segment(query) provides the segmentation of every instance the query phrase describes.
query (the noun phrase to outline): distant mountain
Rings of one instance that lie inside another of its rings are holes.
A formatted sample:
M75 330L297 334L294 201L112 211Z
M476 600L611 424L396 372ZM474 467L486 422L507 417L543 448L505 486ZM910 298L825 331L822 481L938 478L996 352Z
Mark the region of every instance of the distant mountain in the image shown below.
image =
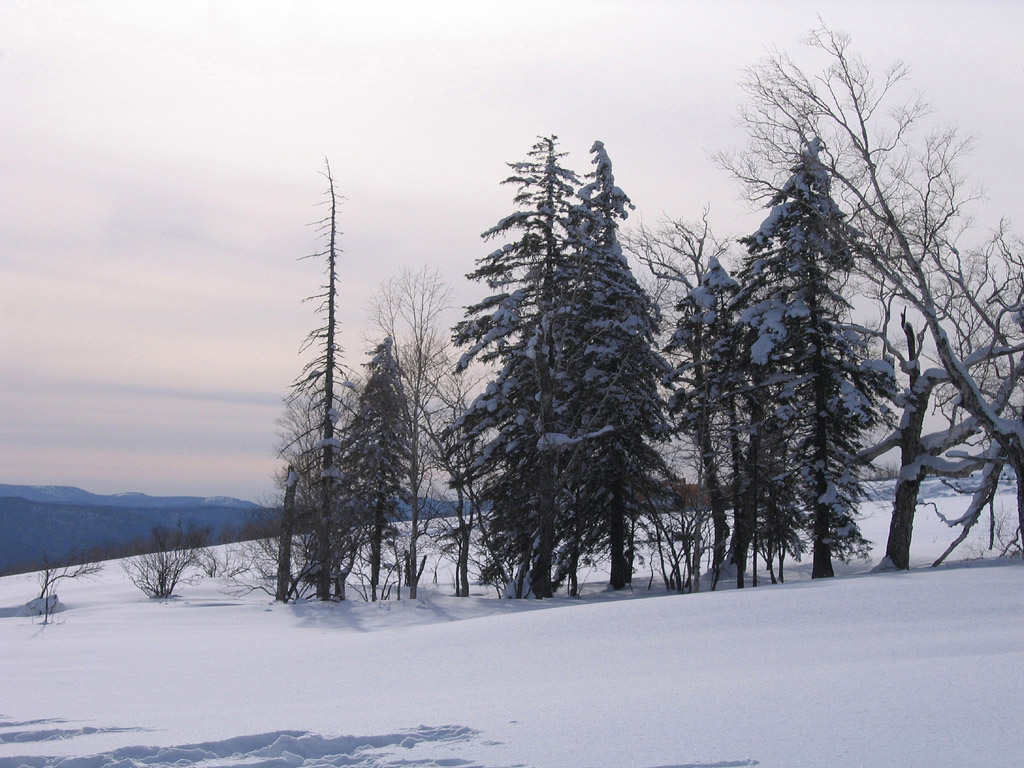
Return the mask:
M76 487L66 486L39 486L0 484L0 498L15 497L35 502L50 504L71 504L97 506L141 508L169 508L207 506L228 507L247 509L256 506L251 502L229 497L174 496L168 497L150 496L140 493L132 492L110 495L94 494Z
M241 526L252 518L257 506L250 502L228 497L152 497L138 492L105 496L66 486L25 486L0 484L0 574L36 569L46 556L51 562L72 553L91 553L95 557L118 556L130 543L148 538L156 525L210 527L213 542L233 536Z
M212 541L231 540L242 525L251 520L259 507L253 503L235 498L187 496L159 497L138 493L99 495L71 486L37 486L0 484L0 575L38 569L45 555L51 562L70 553L87 553L96 558L123 556L125 546L149 537L155 525L209 527L212 531ZM454 502L445 500L421 498L421 519L450 516L456 513ZM398 514L400 519L409 520L410 514L408 502L399 502Z

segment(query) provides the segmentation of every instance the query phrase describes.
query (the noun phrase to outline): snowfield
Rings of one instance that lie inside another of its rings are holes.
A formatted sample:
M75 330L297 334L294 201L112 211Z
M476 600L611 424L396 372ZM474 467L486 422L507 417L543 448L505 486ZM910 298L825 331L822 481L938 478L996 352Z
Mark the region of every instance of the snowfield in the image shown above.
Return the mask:
M596 573L582 600L498 601L485 590L467 599L450 598L444 577L418 602L277 605L259 592L240 597L221 579L204 579L168 601L150 601L131 585L118 565L109 563L97 580L62 583L58 591L66 609L48 626L17 613L38 592L33 574L0 578L0 768L291 767L376 766L671 768L832 766L1017 767L1024 759L1024 570L1019 562L979 558L988 539L986 523L941 569L919 567L908 573L871 573L871 562L841 568L841 578L810 582L803 565L787 565L787 584L680 596L646 591L647 577L637 577L633 593L609 594ZM954 535L927 505L919 509L914 560L925 564L942 551ZM884 549L888 510L885 484L865 511L864 533ZM928 501L949 517L967 503L931 485ZM1009 487L998 503L1013 510Z

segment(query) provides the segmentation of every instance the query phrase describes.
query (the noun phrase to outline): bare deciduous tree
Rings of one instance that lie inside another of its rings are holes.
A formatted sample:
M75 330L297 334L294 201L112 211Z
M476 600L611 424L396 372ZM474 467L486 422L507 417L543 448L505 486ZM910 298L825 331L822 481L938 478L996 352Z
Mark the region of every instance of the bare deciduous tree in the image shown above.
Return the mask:
M418 270L404 269L393 277L383 282L370 304L370 318L382 334L393 340L395 357L399 366L405 398L405 418L409 439L410 453L407 479L410 509L410 525L405 569L410 598L415 599L424 564L419 555L418 541L423 529L422 497L432 470L432 443L429 431L429 422L433 410L438 407L437 398L438 380L453 367L447 330L441 322L443 313L449 306L449 290L439 272L428 267Z
M710 227L709 212L706 208L699 223L680 219L664 221L654 230L641 226L624 237L624 246L659 279L662 306L667 303L674 314L669 345L673 367L672 380L675 391L672 403L672 411L682 419L681 430L692 441L698 487L707 490L709 510L713 524L712 589L716 587L726 560L729 530L726 511L729 502L726 489L728 456L727 428L723 429L722 418L729 410L722 408L722 391L719 373L712 361L724 353L715 347L721 342L722 328L730 322L726 305L732 296L721 263L729 253L729 240L716 238ZM694 532L702 530L703 521L695 520L690 522ZM714 321L702 322L709 310L715 312ZM705 306L698 305L693 299L698 293ZM699 590L699 572L692 584Z
M55 591L57 584L63 581L92 577L98 574L102 569L102 563L96 562L82 562L83 552L78 549L63 556L51 560L45 551L42 555L43 568L38 572L38 580L40 591L36 603L44 624L48 624L51 616L58 605L58 597Z
M449 485L455 492L455 515L442 520L437 535L443 552L450 552L456 567L455 580L455 596L466 597L469 593L469 568L474 534L479 526L482 510L477 481L473 471L477 447L475 442L461 433L458 420L468 407L474 394L481 385L483 378L449 369L439 380L436 395L440 407L430 410L426 428L433 447L433 458L437 466L448 478Z

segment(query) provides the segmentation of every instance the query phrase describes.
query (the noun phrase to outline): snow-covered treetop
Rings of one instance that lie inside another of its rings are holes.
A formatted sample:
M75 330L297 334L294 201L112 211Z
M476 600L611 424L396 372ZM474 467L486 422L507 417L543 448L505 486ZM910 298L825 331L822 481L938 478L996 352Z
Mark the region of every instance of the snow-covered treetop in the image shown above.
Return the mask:
M390 337L385 337L379 345L373 350L371 359L363 365L372 371L380 370L384 370L397 372L398 368L396 360L393 353L393 339Z
M732 278L727 270L715 256L709 258L707 270L701 278L701 285L714 291L725 290L733 290L739 287L736 280Z
M521 331L540 321L539 315L557 303L557 294L565 288L563 276L571 257L570 230L578 209L576 191L580 183L578 176L560 164L565 154L557 151L557 136L540 137L532 147L526 161L508 164L515 173L502 183L519 185L515 200L517 209L483 234L483 238L507 237L511 240L477 261L477 267L467 278L484 282L494 293L483 301L466 309L466 319L456 326L455 343L469 347L459 364L462 369L478 356L485 362L496 359L523 341Z
M588 207L604 209L616 217L623 219L628 218L628 210L635 208L626 194L615 183L611 162L602 141L595 141L590 151L593 156L591 162L595 167L588 177L594 180L580 189L578 195Z
M559 218L565 215L567 208L563 201L574 198L580 181L575 172L561 165L560 160L568 154L557 151L557 136L553 135L539 138L527 154L529 159L525 161L507 163L514 173L501 184L515 184L518 188L514 201L520 209L500 221L481 235L485 240L503 234L512 229L530 230L537 227L538 221L545 222L550 228L550 220Z
M743 241L749 245L764 247L773 236L778 237L780 231L786 229L786 221L798 215L800 210L814 212L821 222L842 221L845 217L831 197L831 178L827 169L820 159L820 154L824 149L824 143L816 137L809 141L790 177L769 202L770 212L757 231ZM787 243L789 250L796 252L809 248L820 248L821 244L805 242L809 232L803 227L788 229ZM849 234L857 235L848 225L844 225Z

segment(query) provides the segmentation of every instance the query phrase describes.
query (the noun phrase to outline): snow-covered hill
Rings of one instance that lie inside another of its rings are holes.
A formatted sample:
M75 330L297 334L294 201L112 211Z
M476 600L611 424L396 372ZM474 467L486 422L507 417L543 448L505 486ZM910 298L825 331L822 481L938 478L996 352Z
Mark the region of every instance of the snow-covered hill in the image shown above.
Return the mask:
M611 595L594 582L582 600L499 601L487 596L449 598L443 577L419 602L276 605L260 592L238 597L221 579L206 579L164 602L146 600L112 565L95 581L69 582L59 589L67 609L50 627L12 614L35 591L32 575L0 578L0 768L93 768L258 766L262 768L329 768L345 766L564 767L888 766L942 768L1019 766L1024 749L1024 567L1011 561L973 560L937 569L919 568L909 573L870 573L871 562L849 567L838 579L680 596L645 591ZM952 538L922 507L915 561L927 561ZM885 501L873 505L864 527L872 537L885 526ZM931 499L951 515L959 499Z

